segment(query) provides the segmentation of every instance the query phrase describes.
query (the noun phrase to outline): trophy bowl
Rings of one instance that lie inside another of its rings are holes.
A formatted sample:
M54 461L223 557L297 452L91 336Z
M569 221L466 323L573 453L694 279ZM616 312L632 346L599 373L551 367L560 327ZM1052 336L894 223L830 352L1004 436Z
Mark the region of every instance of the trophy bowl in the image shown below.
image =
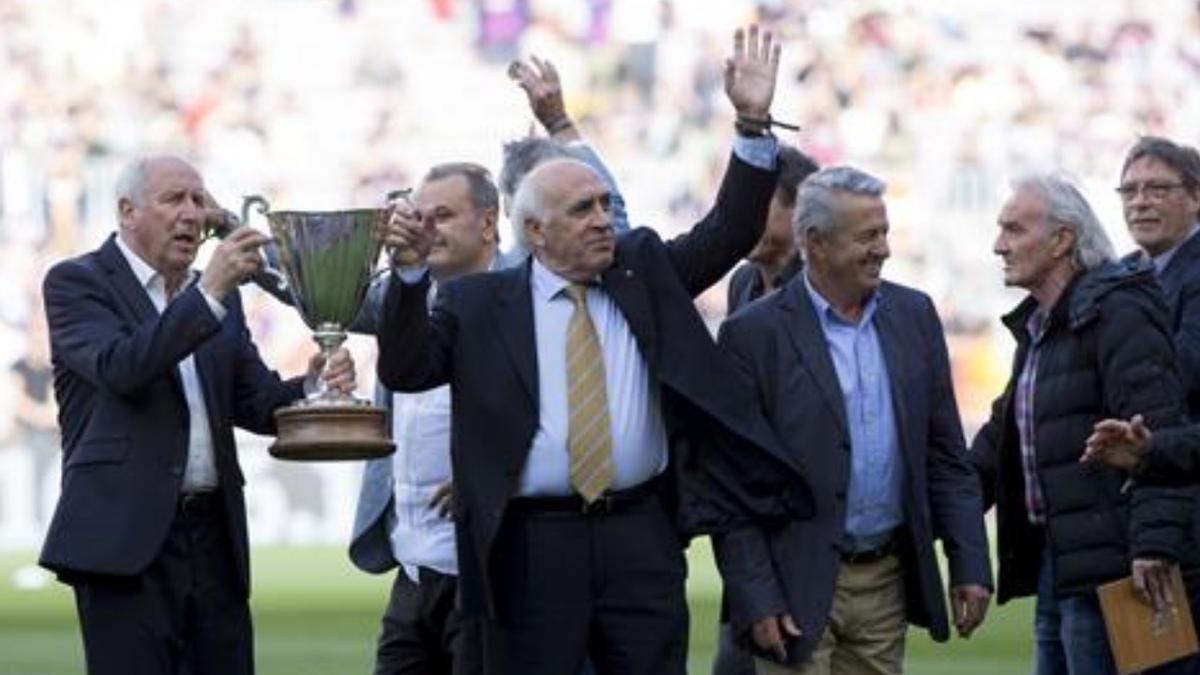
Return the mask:
M265 199L254 196L245 198L242 222L246 222L251 205L267 218L275 242L265 254L271 274L281 275L292 303L307 324L326 361L346 339L346 330L358 315L374 272L381 245L375 233L378 222L388 217L389 209L363 209L332 211L270 211ZM352 460L389 456L395 448L388 435L385 410L353 396L329 390L321 377L317 389L293 405L276 410L277 436L269 451L276 458L288 460Z

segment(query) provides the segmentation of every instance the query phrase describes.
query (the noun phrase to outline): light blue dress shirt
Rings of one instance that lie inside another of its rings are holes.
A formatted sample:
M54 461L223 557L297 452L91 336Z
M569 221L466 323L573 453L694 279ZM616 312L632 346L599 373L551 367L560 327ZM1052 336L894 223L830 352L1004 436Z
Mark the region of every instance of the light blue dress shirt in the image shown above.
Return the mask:
M877 291L868 301L858 324L848 322L837 314L826 299L813 287L806 273L805 285L819 319L841 388L851 440L851 475L847 498L846 531L850 550L868 550L886 542L894 528L903 522L903 509L901 497L903 473L888 370L874 322L881 297Z

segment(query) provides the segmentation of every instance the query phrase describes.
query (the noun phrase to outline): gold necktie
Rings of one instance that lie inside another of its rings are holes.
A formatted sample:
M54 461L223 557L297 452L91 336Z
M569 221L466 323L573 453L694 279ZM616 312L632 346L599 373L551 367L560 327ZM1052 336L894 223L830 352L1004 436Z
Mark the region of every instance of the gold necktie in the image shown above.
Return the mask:
M571 284L565 289L575 306L568 326L566 350L569 420L568 437L569 471L571 484L587 503L593 502L612 483L615 473L612 458L612 446L603 357L597 333L587 311L585 285Z

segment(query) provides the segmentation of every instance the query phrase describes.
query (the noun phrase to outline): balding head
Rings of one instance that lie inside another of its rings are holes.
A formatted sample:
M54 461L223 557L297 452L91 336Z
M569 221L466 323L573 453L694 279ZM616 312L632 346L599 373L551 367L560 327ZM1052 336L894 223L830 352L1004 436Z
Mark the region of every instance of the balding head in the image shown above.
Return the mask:
M121 174L116 190L121 237L139 257L173 283L183 277L194 259L199 246L206 195L202 179L196 169L184 159L168 155L142 157L130 163Z
M614 244L609 207L610 195L606 184L590 166L576 159L554 159L539 165L523 179L513 200L512 225L523 245L546 267L567 279L580 282L592 279L611 264Z

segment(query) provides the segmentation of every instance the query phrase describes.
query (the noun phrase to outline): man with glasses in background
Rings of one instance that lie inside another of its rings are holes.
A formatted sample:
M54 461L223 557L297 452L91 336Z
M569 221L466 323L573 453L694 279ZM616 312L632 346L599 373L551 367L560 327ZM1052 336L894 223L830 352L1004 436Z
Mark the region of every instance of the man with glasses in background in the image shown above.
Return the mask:
M1192 423L1200 421L1200 237L1195 236L1200 226L1197 217L1200 210L1200 154L1193 148L1161 137L1145 136L1132 147L1125 158L1117 191L1122 203L1124 218L1130 234L1140 250L1125 257L1128 262L1152 265L1165 296L1169 315L1169 325L1186 402L1186 415ZM1192 502L1191 507L1177 510L1186 520L1169 519L1176 529L1180 547L1179 553L1194 620L1200 621L1200 570L1191 551L1197 550L1195 528L1200 508L1200 486L1164 493L1172 499ZM1152 671L1157 674L1200 673L1200 657L1193 656Z

